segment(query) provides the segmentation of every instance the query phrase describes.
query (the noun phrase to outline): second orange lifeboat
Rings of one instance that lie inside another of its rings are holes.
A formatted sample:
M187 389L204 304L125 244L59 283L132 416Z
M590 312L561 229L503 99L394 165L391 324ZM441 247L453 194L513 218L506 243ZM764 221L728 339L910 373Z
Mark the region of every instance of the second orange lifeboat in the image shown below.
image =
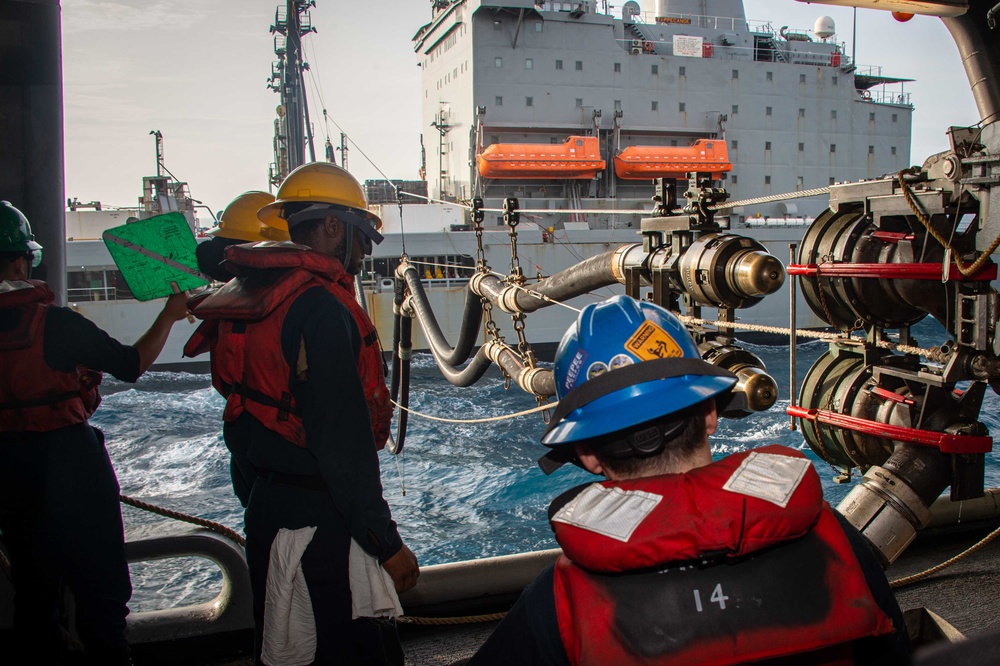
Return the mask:
M537 179L555 178L568 179L592 179L607 166L605 160L601 159L598 138L591 136L571 136L562 144L492 144L477 156L479 173L485 178L514 178Z
M683 178L690 172L709 173L716 179L720 178L722 173L732 171L725 140L713 140L697 139L693 145L685 147L665 146L630 146L624 149L614 157L615 174L623 179Z

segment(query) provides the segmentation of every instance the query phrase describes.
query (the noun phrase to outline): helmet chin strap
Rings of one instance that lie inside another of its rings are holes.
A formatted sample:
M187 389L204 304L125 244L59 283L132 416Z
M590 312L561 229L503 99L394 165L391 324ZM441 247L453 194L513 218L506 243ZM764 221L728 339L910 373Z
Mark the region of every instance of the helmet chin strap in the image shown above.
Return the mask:
M350 266L350 261L353 254L353 225L346 222L340 221L345 227L345 256L343 259L343 263L345 270L349 270Z

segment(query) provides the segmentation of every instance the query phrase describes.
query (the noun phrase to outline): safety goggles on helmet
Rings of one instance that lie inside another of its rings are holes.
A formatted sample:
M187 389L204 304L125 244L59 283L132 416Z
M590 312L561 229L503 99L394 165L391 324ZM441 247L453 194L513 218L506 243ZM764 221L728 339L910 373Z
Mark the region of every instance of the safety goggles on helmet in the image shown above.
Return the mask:
M39 248L28 251L28 255L31 267L36 268L41 264L43 257L42 250L43 249Z
M378 245L385 239L378 231L376 227L377 218L360 210L335 204L323 203L309 205L303 209L289 215L285 218L290 229L297 225L310 220L323 219L329 214L333 214L336 218L359 229L368 240ZM371 251L369 246L368 253Z

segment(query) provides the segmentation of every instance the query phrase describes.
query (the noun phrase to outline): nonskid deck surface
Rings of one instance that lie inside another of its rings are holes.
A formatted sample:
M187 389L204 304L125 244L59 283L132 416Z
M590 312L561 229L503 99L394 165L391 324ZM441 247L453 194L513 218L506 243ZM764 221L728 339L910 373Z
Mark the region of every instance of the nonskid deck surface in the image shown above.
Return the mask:
M1000 539L996 539L969 556L926 579L895 590L896 597L902 609L925 607L943 618L967 637L1000 629L1000 615L996 613L998 595L1000 595ZM994 520L967 527L959 525L939 528L921 535L886 572L890 581L920 572L944 562L969 548L1000 525Z

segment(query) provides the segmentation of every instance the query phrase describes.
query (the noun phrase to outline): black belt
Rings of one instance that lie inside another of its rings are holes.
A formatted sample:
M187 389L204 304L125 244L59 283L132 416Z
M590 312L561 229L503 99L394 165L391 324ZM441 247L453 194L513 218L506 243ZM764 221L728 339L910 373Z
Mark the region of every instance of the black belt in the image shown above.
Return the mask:
M280 484L305 489L327 491L327 485L320 476L312 475L305 475L287 474L269 470L258 469L258 478Z

